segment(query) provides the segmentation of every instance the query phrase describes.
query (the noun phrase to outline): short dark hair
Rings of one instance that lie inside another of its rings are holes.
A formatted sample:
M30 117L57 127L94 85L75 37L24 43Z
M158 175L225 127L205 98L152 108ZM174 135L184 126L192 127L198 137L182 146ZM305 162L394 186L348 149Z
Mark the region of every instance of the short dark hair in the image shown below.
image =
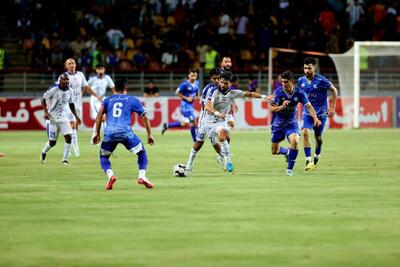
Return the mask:
M198 73L198 70L195 68L189 68L188 73Z
M219 68L214 68L210 70L209 75L210 79L213 75L221 75L221 69Z
M128 83L127 79L123 78L117 78L115 81L115 91L119 91L120 92L124 91L124 90L128 84Z
M294 79L294 75L293 72L292 72L288 70L289 71L286 71L281 74L281 78L284 79L290 80L292 81L296 80Z
M317 64L317 60L315 58L311 57L308 57L304 59L304 64L307 65L311 64L315 66Z
M220 78L225 80L230 81L232 80L233 74L229 71L225 71L221 73Z
M100 63L96 65L96 69L99 68L103 68L101 67L105 68L105 65L101 63Z

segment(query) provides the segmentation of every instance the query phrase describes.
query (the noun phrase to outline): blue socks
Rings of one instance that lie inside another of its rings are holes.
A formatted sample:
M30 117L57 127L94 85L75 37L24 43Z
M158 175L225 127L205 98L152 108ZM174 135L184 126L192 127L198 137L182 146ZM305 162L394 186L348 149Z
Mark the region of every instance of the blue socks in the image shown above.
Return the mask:
M138 166L139 170L146 170L147 168L148 160L146 151L144 149L142 150L141 151L137 153L138 159Z
M191 134L193 142L196 142L196 128L198 127L194 126L191 126L190 129Z
M107 156L102 156L101 154L100 158L100 162L101 166L105 173L108 169L111 169L111 163L109 159L110 156L109 155Z
M293 170L297 156L298 156L298 150L289 149L289 160L287 169L292 170Z
M281 146L279 149L279 154L286 155L288 151L288 149Z
M311 149L311 147L304 147L304 151L305 155L306 158L311 157L311 152L312 154Z
M177 121L178 122L174 122L168 123L168 128L172 128L181 127L181 122Z
M321 153L322 147L320 146L318 147L316 147L315 152L316 155L320 155Z

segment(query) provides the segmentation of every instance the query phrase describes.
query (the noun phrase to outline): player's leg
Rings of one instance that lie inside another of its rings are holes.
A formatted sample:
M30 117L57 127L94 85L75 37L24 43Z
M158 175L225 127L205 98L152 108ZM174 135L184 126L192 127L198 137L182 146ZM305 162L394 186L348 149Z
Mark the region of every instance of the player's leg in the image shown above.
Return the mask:
M73 112L69 112L68 116L72 130L71 138L72 138L71 144L74 151L75 156L78 157L80 156L80 151L78 143L77 129L78 127L75 116L71 113ZM81 116L80 111L81 110L76 109L77 114L80 116ZM81 118L83 117L79 117Z
M322 143L323 145L322 135L324 131L327 119L328 118L319 118L321 122L321 125L318 127L314 127L314 133L316 144L315 152L314 157L313 165L313 169L315 169L318 163L322 150Z
M65 143L64 147L63 158L61 162L62 164L67 165L69 164L69 160L71 145L72 139L71 135L72 133L72 129L69 123L68 121L59 123L59 126L60 132L63 136L64 134Z
M115 149L118 143L119 142L115 141L105 139L101 144L100 147L100 163L101 167L107 176L108 181L107 182L105 187L108 191L113 189L113 184L116 182L117 178L114 174L112 168L111 163L109 159L111 155Z
M188 121L188 125L190 126L190 131L193 142L196 142L196 124L195 119L196 119L194 111L194 109L190 109L187 113L184 114L185 118L184 122Z
M231 129L235 127L235 123L234 119L233 114L230 113L226 115L226 120L228 124L228 125ZM230 136L227 137L227 141L230 145Z
M288 129L286 133L287 136L290 144L289 155L289 160L287 168L287 175L290 176L294 176L293 171L294 167L298 154L298 145L300 137L300 133L298 128L297 126L290 129Z
M48 138L48 140L44 146L41 152L41 162L43 165L46 161L47 152L53 147L56 145L56 141L58 136L59 130L56 124L57 123L55 123L48 121L48 123L46 123L46 131Z
M91 97L90 102L90 117L95 121L100 107L101 103L101 102L93 100L93 97ZM96 130L96 122L94 122L94 124L92 130L92 136L90 140L90 144L94 144L93 141L93 137L95 136Z
M289 149L282 146L280 144L285 138L285 133L283 130L277 129L272 129L271 146L271 153L274 155L281 155L285 156L286 163L287 162L289 162Z
M230 132L228 127L229 126L220 124L215 129L215 131L217 135L221 149L222 154L226 163L225 167L228 172L233 172L233 165L231 161L230 147L228 142L227 139L230 135Z
M307 115L303 115L303 123L302 127L303 141L304 151L306 159L305 170L307 171L312 169L313 165L312 158L311 159L312 150L311 139L310 141L311 130L313 127L313 119L311 116Z
M141 185L143 185L147 188L150 189L154 188L154 184L151 183L146 176L146 173L148 162L147 154L143 144L138 136L137 136L132 132L123 142L124 146L132 153L136 154L138 158L137 162L138 166L138 174L137 183Z

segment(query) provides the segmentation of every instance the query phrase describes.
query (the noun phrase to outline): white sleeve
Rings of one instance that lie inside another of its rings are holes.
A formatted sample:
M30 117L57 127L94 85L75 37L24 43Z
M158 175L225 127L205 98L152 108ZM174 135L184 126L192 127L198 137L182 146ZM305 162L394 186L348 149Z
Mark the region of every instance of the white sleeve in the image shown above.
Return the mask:
M245 92L241 90L234 90L230 92L232 93L231 94L233 99L240 98L244 98L245 96Z
M49 100L55 93L57 89L57 87L52 87L52 88L48 90L44 93L43 97L45 100Z
M109 75L106 75L107 84L109 88L114 88L115 86L115 85L113 81Z
M82 81L82 88L83 88L89 85L83 73L81 72L78 73L80 74Z
M91 78L90 78L88 82L88 84L89 86L93 86L95 76Z

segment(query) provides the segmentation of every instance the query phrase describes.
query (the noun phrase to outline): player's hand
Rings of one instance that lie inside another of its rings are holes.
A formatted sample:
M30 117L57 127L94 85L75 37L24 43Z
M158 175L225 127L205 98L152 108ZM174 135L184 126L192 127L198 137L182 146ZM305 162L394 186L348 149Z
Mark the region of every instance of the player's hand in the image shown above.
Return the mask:
M189 102L193 102L194 98L193 100L193 97L186 97L186 100Z
M322 123L321 122L318 118L316 119L314 119L314 126L318 127L321 126Z
M275 97L274 95L267 95L265 99L266 101L272 103L270 102L274 101Z
M92 139L93 144L98 144L100 141L100 135L98 134L96 134Z
M286 101L283 101L282 105L285 109L290 103L290 101L289 100L285 100Z
M328 117L333 117L335 114L335 108L331 107L330 106L328 113Z
M147 139L147 143L151 145L152 145L156 142L155 141L152 135L149 135Z
M234 121L232 120L227 122L229 123L228 124L230 128L234 128L235 124L234 126Z
M81 119L78 117L76 117L76 119L77 125L81 125Z

